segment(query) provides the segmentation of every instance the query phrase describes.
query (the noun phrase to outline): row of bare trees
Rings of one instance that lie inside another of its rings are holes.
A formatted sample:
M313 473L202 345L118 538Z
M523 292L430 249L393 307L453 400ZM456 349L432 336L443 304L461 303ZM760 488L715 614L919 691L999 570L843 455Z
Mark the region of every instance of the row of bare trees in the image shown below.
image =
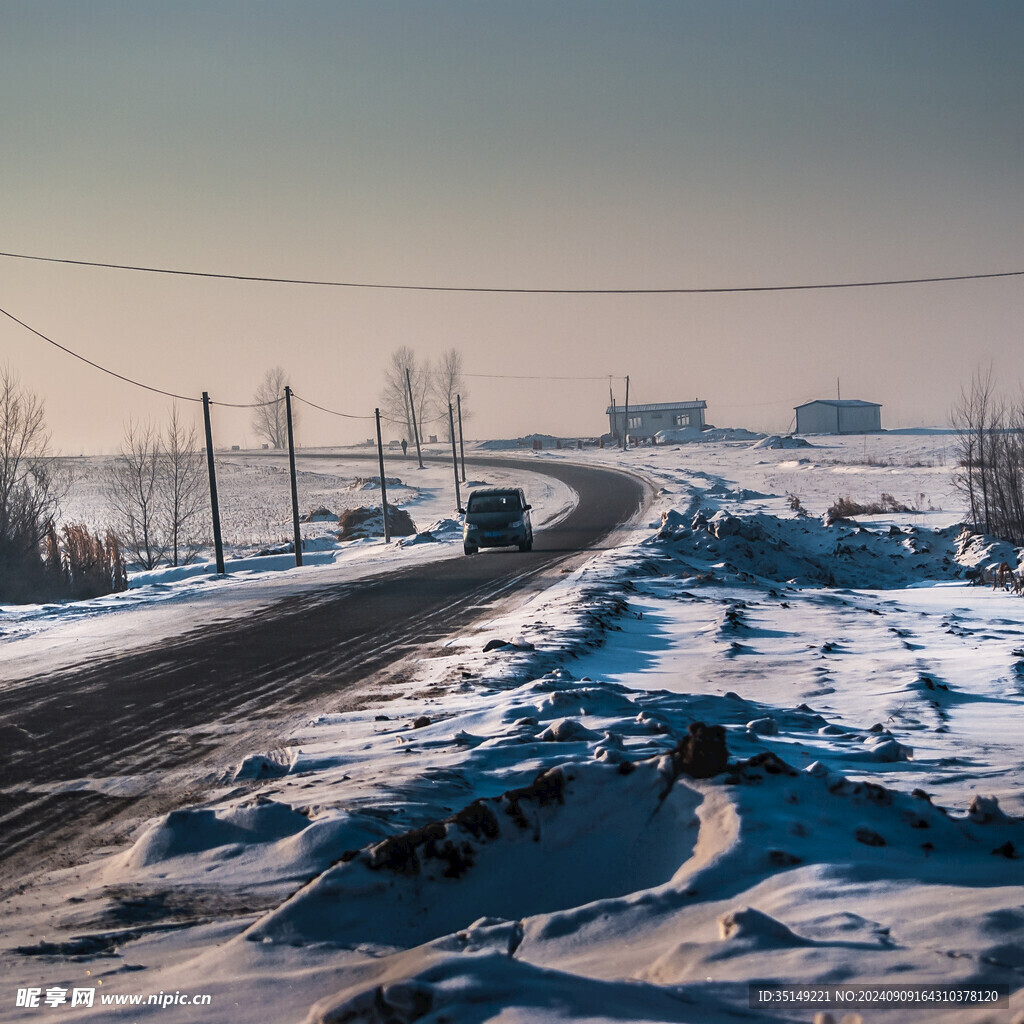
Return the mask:
M964 495L973 527L976 532L991 534L1018 546L1024 545L1024 395L1013 402L997 392L990 370L975 374L969 387L964 387L952 414L953 425L957 432L956 452L958 467L954 479L957 489Z
M383 419L391 426L399 428L410 442L414 436L414 418L421 435L428 431L442 434L449 440L448 405L456 405L456 396L461 396L463 419L468 417L465 402L467 395L462 353L455 348L444 351L435 362L420 359L411 347L403 346L393 351L385 370L385 382L380 401ZM276 450L287 447L287 426L284 391L289 382L285 369L278 366L267 371L255 392L251 426L258 439ZM293 430L297 427L298 413L293 404L292 413Z
M165 563L175 566L186 564L193 560L200 546L199 527L206 519L209 503L203 455L198 445L196 427L183 421L175 404L170 410L167 428L162 431L150 423L128 422L118 458L114 459L109 494L112 508L117 517L122 544L130 559L146 570Z
M465 403L468 395L465 378L462 353L455 348L444 351L435 363L420 360L411 348L404 346L393 351L385 371L385 383L381 398L381 414L389 424L404 431L406 439L413 440L413 410L421 435L427 426L450 441L448 407L456 405L456 395L461 397L463 419L469 418ZM410 406L410 389L415 409Z

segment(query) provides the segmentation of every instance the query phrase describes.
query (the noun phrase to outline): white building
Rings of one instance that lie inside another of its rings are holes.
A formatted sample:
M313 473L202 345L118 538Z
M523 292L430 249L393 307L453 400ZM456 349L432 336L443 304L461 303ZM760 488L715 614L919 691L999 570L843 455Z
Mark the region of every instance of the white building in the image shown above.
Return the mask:
M795 408L796 416L796 433L801 434L813 433L840 434L877 432L881 430L880 414L881 404L858 400L850 400L828 399L809 402Z
M617 405L606 409L609 420L610 433L621 438L626 431L631 438L643 440L649 439L660 431L693 427L701 430L705 425L706 402L702 399L686 402L662 403L630 405L628 409L629 424L626 424L626 407Z

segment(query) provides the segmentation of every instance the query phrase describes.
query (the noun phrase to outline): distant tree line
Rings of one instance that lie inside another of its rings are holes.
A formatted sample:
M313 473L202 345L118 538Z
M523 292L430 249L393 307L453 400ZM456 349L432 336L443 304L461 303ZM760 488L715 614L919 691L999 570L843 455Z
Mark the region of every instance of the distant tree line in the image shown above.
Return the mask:
M956 451L958 467L954 477L955 486L965 497L971 525L976 532L990 534L1018 546L1024 546L1024 396L1013 403L997 393L990 370L985 373L976 373L968 387L964 387L951 417L957 434Z

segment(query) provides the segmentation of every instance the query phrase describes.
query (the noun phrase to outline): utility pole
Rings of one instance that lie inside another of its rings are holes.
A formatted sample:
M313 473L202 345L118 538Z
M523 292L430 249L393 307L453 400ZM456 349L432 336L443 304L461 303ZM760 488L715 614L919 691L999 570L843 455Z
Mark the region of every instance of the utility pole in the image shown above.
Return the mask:
M380 476L384 537L386 545L390 543L390 531L387 512L387 500L385 470L382 439L379 407L375 411L379 466Z
M208 468L209 476L214 539L217 574L223 575L225 571L217 488L210 413L210 405L208 393L204 391L202 395L205 429Z
M629 411L629 376L625 376L625 399L624 418L623 441L622 446L624 452L627 448L628 441Z
M419 469L424 469L422 458L419 434L416 419L412 388L409 368L407 366L405 372L407 381L407 385L414 436L417 450Z
M612 388L611 377L609 377L609 393L611 412L611 429L613 440L618 437L617 424L617 420L614 396Z
M452 405L449 401L449 421L454 473L456 497L456 508L458 512L462 512L459 481L459 469L456 451L453 411Z
M461 397L457 393L456 397L458 418L459 440L461 459L461 476L462 484L466 482L464 447L464 440L461 410Z
M295 553L296 567L302 567L302 543L298 509L297 486L291 404L291 389L287 384L284 389L286 406L287 436L288 442L291 496Z

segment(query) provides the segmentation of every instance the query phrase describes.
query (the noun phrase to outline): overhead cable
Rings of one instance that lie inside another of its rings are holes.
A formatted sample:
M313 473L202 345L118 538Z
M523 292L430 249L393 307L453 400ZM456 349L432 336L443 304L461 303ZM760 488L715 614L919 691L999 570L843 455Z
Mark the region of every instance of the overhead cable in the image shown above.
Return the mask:
M23 260L188 277L339 288L436 292L508 294L588 295L643 295L748 293L847 289L1007 278L1024 276L1024 270L923 277L836 282L771 285L747 285L712 287L620 288L552 288L411 284L310 279L164 268L14 253L0 252L0 257Z
M529 375L483 374L466 373L461 375L468 378L491 379L545 380L566 380L589 381L599 380L606 381L613 375L587 376Z
M201 403L203 399L170 392L123 375L89 359L37 330L4 309L0 308L1 313L37 337L76 359L110 376L137 387L181 401ZM267 402L238 404L210 400L210 404L230 408L259 408L278 404L282 399L278 398Z
M328 409L309 401L298 395L292 390L291 397L322 412L339 417L356 420L372 420L376 417L367 415L358 415L340 412L334 410Z
M73 357L102 372L125 382L152 392L183 401L194 402L201 402L199 398L172 393L125 376L107 368L85 357L61 344L22 321L6 310L0 307L0 313L21 326L34 335Z

